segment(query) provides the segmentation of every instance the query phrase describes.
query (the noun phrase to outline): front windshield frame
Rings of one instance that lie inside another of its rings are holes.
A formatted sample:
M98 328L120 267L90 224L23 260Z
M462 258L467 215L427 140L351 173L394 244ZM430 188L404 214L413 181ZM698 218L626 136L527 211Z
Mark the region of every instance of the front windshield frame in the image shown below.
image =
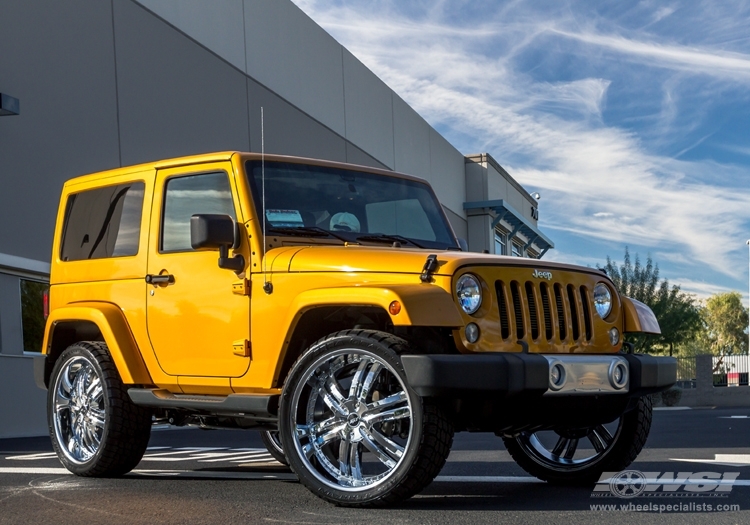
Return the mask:
M265 159L266 234L276 237L308 238L328 242L356 242L361 244L380 245L397 243L403 246L435 250L460 249L458 242L442 207L429 184L410 178L384 173L311 163L271 160ZM261 175L262 161L256 158L245 161L246 177L258 215L262 221L262 184ZM397 216L405 217L408 210L415 214L394 229L383 226L390 216L382 210L372 215L379 205L394 207L390 220L397 221ZM395 195L394 199L378 199L379 195ZM295 183L293 191L290 187L289 182ZM315 176L320 182L311 183ZM369 228L380 226L375 232ZM282 192L281 178L285 179ZM273 218L278 219L275 228ZM377 188L386 190L378 193Z

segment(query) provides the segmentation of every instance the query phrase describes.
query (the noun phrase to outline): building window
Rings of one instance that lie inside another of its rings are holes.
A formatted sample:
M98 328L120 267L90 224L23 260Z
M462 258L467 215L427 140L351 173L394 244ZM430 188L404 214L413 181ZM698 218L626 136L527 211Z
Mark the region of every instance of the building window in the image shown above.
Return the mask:
M503 231L495 230L494 234L494 238L495 248L494 253L500 255L505 255L506 253L507 236Z
M527 249L527 257L534 259L539 259L539 253L531 249Z
M50 286L46 283L21 279L20 281L23 347L25 352L41 352L45 326L45 316L44 297Z
M520 244L516 243L517 242L512 242L511 245L512 252L512 256L521 257L523 257L523 249Z

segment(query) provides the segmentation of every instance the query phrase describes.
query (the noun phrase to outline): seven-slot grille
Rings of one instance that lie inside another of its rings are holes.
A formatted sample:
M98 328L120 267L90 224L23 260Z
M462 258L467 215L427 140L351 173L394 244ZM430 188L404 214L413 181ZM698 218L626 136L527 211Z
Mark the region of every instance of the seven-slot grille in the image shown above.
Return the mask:
M572 284L527 281L522 283L514 280L508 282L497 279L495 287L498 302L501 334L503 340L562 341L570 341L574 342L591 341L593 336L589 289L585 286L576 286Z

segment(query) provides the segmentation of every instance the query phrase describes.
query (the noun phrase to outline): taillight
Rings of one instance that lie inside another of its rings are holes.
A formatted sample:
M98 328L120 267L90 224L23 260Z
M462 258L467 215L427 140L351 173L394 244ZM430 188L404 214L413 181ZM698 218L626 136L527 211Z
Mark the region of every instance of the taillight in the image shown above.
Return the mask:
M45 290L43 293L43 314L45 321L46 321L49 315L49 290Z

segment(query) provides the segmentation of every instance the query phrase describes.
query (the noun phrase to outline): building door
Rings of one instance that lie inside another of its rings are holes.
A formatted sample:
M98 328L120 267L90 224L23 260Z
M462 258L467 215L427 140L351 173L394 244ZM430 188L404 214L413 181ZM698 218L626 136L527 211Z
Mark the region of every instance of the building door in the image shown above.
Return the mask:
M200 166L200 172L193 166L158 171L151 220L152 224L149 245L148 272L149 276L161 276L158 283L147 286L147 322L149 338L160 365L167 374L182 376L223 377L240 377L248 370L249 359L233 354L233 342L249 339L249 297L233 294L232 284L238 280L234 271L218 268L219 251L194 251L190 243L190 217L194 214L226 214L237 220L239 207L232 191L231 168L227 162Z

